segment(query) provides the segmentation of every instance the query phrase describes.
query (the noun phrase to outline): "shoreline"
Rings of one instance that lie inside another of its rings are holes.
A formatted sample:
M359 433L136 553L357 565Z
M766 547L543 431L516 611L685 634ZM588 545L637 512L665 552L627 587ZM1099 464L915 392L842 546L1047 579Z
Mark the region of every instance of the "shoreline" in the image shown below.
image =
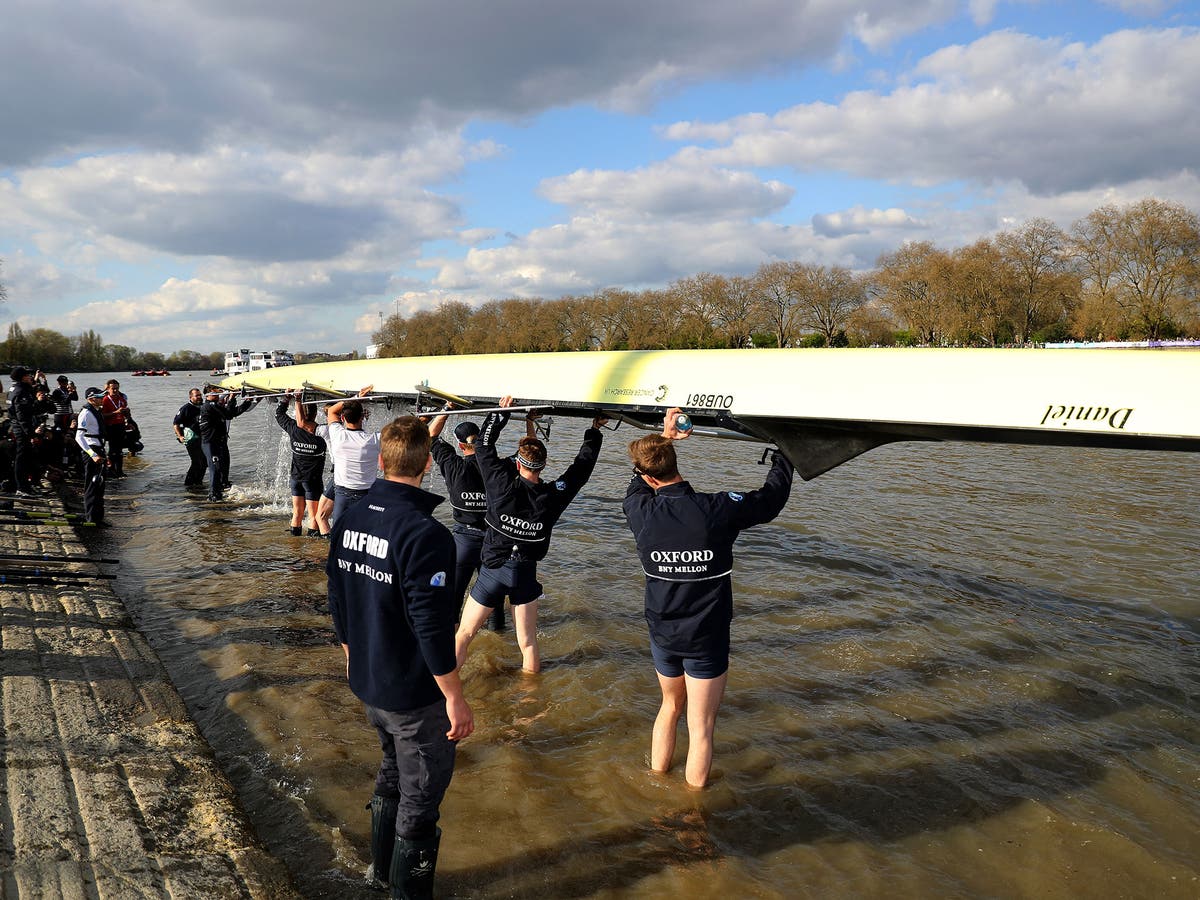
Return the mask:
M83 576L44 584L8 584L0 587L0 897L235 897L271 900L301 896L284 864L264 851L232 787L157 656L107 581ZM73 527L30 523L0 527L0 553L70 558L45 566L87 576L102 570ZM66 512L61 501L47 496L49 509Z

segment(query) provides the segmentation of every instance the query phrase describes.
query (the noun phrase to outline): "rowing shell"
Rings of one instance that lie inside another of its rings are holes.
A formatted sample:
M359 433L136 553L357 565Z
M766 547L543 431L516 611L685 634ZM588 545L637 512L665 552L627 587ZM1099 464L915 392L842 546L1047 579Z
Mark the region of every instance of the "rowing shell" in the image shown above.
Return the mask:
M322 363L263 370L224 379L222 386L258 394L297 388L335 397L351 395L370 384L375 395L408 400L457 399L477 408L494 406L502 395L512 395L516 404L543 407L552 414L590 418L599 413L644 428L659 429L664 411L678 406L691 416L697 432L776 443L808 480L882 443L906 440L996 442L1000 443L1200 451L1200 352L1179 350L907 349L768 349L760 350L626 351L415 357Z

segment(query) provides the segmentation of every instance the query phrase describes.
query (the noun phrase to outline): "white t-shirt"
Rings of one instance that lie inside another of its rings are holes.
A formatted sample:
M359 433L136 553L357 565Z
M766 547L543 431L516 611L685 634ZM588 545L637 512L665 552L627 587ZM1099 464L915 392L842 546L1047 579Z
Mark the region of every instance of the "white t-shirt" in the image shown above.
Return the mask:
M328 445L333 460L335 485L354 490L366 490L372 485L376 478L380 448L378 433L347 429L341 422L335 422L328 425Z

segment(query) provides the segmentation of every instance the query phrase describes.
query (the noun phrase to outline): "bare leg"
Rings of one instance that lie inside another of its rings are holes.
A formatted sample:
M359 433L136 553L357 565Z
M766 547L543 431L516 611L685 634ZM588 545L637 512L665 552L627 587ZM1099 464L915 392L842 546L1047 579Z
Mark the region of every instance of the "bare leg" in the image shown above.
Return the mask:
M460 669L465 661L469 645L491 613L491 609L480 604L472 598L468 598L464 604L459 626L455 638L457 664Z
M676 744L676 735L678 722L686 706L687 697L684 676L671 678L656 672L662 692L662 702L653 727L651 751L651 769L656 772L666 772L670 769Z
M318 511L319 501L305 501L306 508L310 523L310 529L319 529Z
M512 616L519 644L523 658L523 670L532 673L540 672L541 667L539 649L537 641L537 625L538 601L534 600L528 603L512 606Z
M293 507L290 525L294 528L302 526L303 522L305 507L305 500L303 496L292 496L292 505Z
M330 533L332 526L332 516L334 505L333 499L322 495L318 502L316 523L321 534L325 535Z
M699 679L684 675L687 698L687 717L689 740L685 777L689 787L700 788L706 786L711 768L716 717L722 700L728 675L728 671L714 679Z

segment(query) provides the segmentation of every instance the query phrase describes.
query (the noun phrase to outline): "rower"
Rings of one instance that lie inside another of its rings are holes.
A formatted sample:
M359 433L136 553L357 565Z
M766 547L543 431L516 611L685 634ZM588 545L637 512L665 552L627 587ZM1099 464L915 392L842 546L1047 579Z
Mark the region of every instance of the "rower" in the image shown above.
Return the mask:
M454 536L457 556L455 585L458 598L458 615L460 619L471 580L480 567L483 542L486 530L486 502L484 485L476 457L475 443L481 429L472 421L461 421L453 431L461 457L440 437L449 417L445 413L434 417L430 425L433 458L446 484L455 525L451 530ZM491 612L490 628L498 633L505 628L504 605L502 599ZM535 422L541 414L532 411L527 414L526 437L535 438ZM508 477L516 477L517 467L512 458L505 458L499 463L511 471ZM445 408L448 412L455 404L448 402Z
M514 406L511 395L500 400L501 409L489 413L476 444L476 456L485 487L487 530L483 541L482 566L465 607L455 641L459 666L465 661L469 645L490 613L507 596L513 608L513 617L525 672L537 673L541 667L537 636L537 612L543 586L537 581L537 562L545 557L554 525L591 476L603 440L600 428L608 419L596 415L571 466L553 482L540 480L547 459L546 446L537 438L526 437L520 441L515 462L516 474L499 456L494 445L509 416L507 408Z

